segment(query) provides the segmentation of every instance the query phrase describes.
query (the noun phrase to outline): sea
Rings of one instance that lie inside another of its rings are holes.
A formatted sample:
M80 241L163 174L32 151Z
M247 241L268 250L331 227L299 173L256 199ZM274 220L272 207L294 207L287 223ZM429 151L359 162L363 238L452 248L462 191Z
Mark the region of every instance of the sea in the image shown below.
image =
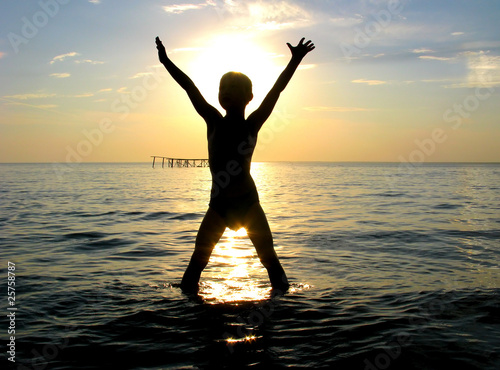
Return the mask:
M202 275L198 294L184 294L178 286L193 250L198 227L208 207L210 188L209 168L166 168L148 163L0 164L0 219L1 369L273 369L296 368L331 369L500 369L500 164L265 162L252 164L252 172L273 234L275 249L292 285L287 292L272 291L267 274L244 230L225 231Z

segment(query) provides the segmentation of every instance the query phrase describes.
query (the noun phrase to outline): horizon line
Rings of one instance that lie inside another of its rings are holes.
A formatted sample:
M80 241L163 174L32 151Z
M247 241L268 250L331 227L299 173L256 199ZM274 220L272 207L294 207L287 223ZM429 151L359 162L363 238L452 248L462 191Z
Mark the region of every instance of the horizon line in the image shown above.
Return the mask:
M500 164L500 161L433 161L417 162L385 161L346 161L324 160L270 160L264 161L252 161L252 163L352 163L395 164L410 165L415 166L429 164ZM11 164L46 164L71 165L69 166L84 164L147 164L152 161L106 161L84 162L71 163L50 161L52 162L0 162L0 165Z

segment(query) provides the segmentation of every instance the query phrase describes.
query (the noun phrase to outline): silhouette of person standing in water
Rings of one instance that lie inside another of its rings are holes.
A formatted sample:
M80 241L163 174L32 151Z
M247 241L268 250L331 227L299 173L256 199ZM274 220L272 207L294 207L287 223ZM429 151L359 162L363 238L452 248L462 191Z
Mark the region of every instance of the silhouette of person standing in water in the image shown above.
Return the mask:
M160 39L156 37L156 43L160 61L174 79L186 92L198 114L206 121L207 129L209 163L212 179L212 186L209 207L200 226L195 243L195 249L182 279L181 288L187 292L197 292L199 280L202 272L208 263L212 251L227 227L235 230L244 227L257 252L259 259L267 270L272 287L285 292L289 286L285 272L279 261L273 246L273 237L265 214L260 204L256 186L250 174L250 166L259 131L270 115L281 93L285 88L305 55L316 48L311 41L304 42L303 37L296 47L287 43L291 53L291 59L257 110L245 118L245 108L253 97L251 80L245 75L238 72L229 72L221 77L219 89L219 102L226 112L224 116L215 108L206 101L191 79L170 60Z

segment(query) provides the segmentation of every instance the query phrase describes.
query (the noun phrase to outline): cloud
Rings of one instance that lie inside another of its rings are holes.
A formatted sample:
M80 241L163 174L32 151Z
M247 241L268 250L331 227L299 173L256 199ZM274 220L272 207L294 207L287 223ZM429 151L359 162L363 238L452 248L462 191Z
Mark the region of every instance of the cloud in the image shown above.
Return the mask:
M359 107L339 107L319 106L314 106L312 107L305 107L304 109L309 111L322 112L355 112L368 111L372 111L372 109L368 109Z
M352 27L359 24L363 22L363 18L362 17L358 15L358 17L346 17L348 18L343 17L331 18L330 21L332 23L336 26L343 27Z
M41 109L51 109L56 108L59 106L57 105L51 104L47 104L45 105L34 105L34 107Z
M453 60L456 58L449 57L445 57L433 56L426 55L422 56L419 56L419 59L430 60L447 61Z
M251 28L262 31L269 30L278 30L280 29L292 27L292 23L280 23L276 21L271 21L263 23L258 23L248 27L246 28Z
M316 64L302 64L304 65L299 65L297 69L299 70L303 70L315 68L316 66Z
M91 3L95 4L99 4L102 2L99 0L87 0Z
M481 52L466 52L461 54L467 58L467 64L469 71L467 78L467 87L485 87L500 86L500 56L496 55L490 55L489 52L479 51Z
M74 57L75 56L80 55L79 53L75 52L69 52L69 53L58 55L51 60L50 63L50 64L54 64L55 62L62 61L68 58Z
M83 93L85 94L74 95L69 97L78 98L82 98L91 97L95 95L92 93Z
M168 13L176 14L180 14L186 12L184 11L201 9L207 6L209 4L175 4L173 5L163 6L163 10Z
M177 48L170 51L169 50L169 54L172 54L180 52L187 52L205 50L205 48L201 47L185 47L183 48ZM159 66L163 67L164 66L160 64L156 66Z
M269 2L256 0L250 1L216 0L206 0L205 2L199 3L188 3L163 6L164 11L171 14L181 14L185 12L211 8L214 9L221 19L231 23L232 29L252 29L264 31L269 30L275 30L309 25L312 18L306 10L299 6L288 1L277 1Z
M99 64L104 64L104 62L100 61L95 61L88 59L84 59L86 60L76 60L75 63L78 64L82 64L86 63L94 65Z
M97 92L110 92L114 89L110 88L104 88L102 89L101 89Z
M430 49L422 48L418 49L413 49L412 52L415 53L433 53L434 51Z
M293 28L309 26L312 22L312 17L309 12L300 6L287 1L276 1L272 2L256 1L238 2L224 2L225 8L222 10L226 10L234 16L236 23L233 27L235 28L265 30L272 30L288 28Z
M142 78L146 76L154 74L151 72L140 72L138 73L137 73L131 77L129 78L132 79Z
M56 96L56 94L36 93L29 93L25 94L19 94L7 96L4 96L4 98L16 99L19 100L38 99L48 98Z
M357 79L350 82L355 83L367 84L371 86L378 85L387 84L387 81L375 80Z
M87 93L72 95L61 95L53 93L47 94L49 93L27 93L25 94L19 94L7 96L3 96L2 98L6 100L10 99L21 100L46 99L44 98L84 98L91 97L95 95L94 93Z
M71 74L69 73L54 73L50 74L51 77L60 78L66 78L71 76Z
M451 35L454 36L460 36L464 34L464 32L452 32Z

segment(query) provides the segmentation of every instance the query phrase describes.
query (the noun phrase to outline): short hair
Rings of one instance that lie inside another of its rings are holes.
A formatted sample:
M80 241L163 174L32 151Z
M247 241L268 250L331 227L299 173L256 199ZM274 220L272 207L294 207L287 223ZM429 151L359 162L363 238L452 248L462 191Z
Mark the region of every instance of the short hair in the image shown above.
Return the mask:
M236 72L232 71L226 73L221 77L220 84L222 84L223 80L225 80L231 78L239 80L242 84L244 88L247 93L252 94L252 83L249 77L244 74L240 72Z

